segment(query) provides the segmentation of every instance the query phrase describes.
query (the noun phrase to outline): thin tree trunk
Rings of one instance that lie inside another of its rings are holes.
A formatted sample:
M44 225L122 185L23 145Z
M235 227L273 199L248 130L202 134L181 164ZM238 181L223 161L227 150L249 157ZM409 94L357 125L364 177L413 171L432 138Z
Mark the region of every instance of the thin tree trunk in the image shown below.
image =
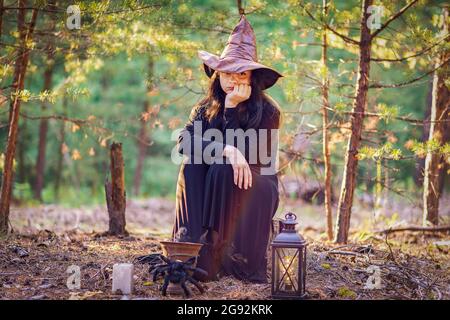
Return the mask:
M376 172L375 183L373 195L374 203L374 210L373 208L374 216L374 223L376 223L382 212L382 203L381 205L382 197L382 163L383 159L379 158L375 161Z
M359 59L358 74L355 98L352 110L351 121L351 132L346 151L343 178L338 206L335 243L346 243L348 239L352 205L356 179L356 174L358 161L357 155L362 133L364 114L367 104L368 87L370 67L371 45L371 36L367 21L370 15L367 9L372 4L372 0L363 0L362 7L361 29L359 48Z
M136 168L134 177L133 182L133 192L136 197L140 194L140 190L142 178L142 174L146 156L149 142L150 140L148 132L148 123L143 119L141 119L141 126L139 134L139 139L137 143L138 150L138 154ZM147 90L148 92L153 89L153 83L150 81L153 77L153 70L154 64L152 58L149 58L148 69L148 79ZM147 96L147 99L144 104L143 111L147 113L150 105L149 96Z
M27 146L26 141L26 136L25 138L21 137L18 138L20 138L18 142L18 173L17 180L21 182L22 183L26 182L26 177L28 173L25 164L25 151ZM20 129L21 132L26 132L27 124L27 123L26 119L23 119L22 125Z
M38 151L36 165L35 169L36 173L36 178L34 191L34 195L37 200L42 201L42 190L44 186L44 179L46 156L46 150L48 126L48 119L40 119L39 134ZM44 90L50 90L51 88L52 77L53 67L49 66L44 75ZM41 110L45 111L46 108L45 101L42 105Z
M44 186L44 181L46 157L46 150L48 126L48 119L44 118L40 120L39 134L38 151L35 170L36 172L36 179L34 191L35 191L35 198L40 201L42 201L42 190ZM47 53L46 66L44 74L44 80L43 91L50 91L52 88L52 79L54 68L54 59L55 55L54 50L54 43L53 34L56 24L54 12L52 11L56 9L54 1L48 1L48 9L52 12L49 14L50 22L50 33L46 49ZM44 113L47 107L47 102L43 102L41 108L42 112Z
M10 105L10 114L9 129L5 155L4 166L0 196L0 235L4 235L8 233L9 229L9 217L10 203L12 191L13 173L13 163L15 155L18 132L19 116L21 102L19 94L24 89L24 81L29 58L30 49L25 48L27 41L31 40L37 18L38 10L33 8L30 24L28 31L24 31L25 11L26 4L24 0L20 0L18 14L18 26L20 37L20 42L19 53L16 60L13 86L15 94Z
M63 165L64 156L63 152L63 148L65 141L65 121L61 121L61 126L59 132L59 137L60 141L59 141L57 166L54 189L55 197L55 201L59 201L60 191L60 186L62 177ZM67 96L65 95L64 94L62 102L63 112L63 116L65 116L67 107Z
M0 41L2 37L3 26L3 22L4 6L4 0L0 0Z
M124 166L122 151L122 143L112 143L110 150L110 160L111 182L107 181L105 183L105 188L107 207L109 215L109 229L107 234L112 235L129 235L125 228L126 226L125 212L126 208L126 193L125 189Z
M443 180L445 173L443 170L446 166L445 157L437 152L428 151L426 156L424 174L424 190L423 199L424 203L423 224L425 226L429 224L438 225L439 221L439 203L440 197L443 187ZM433 80L432 103L430 120L434 121L439 120L446 120L450 119L449 115L450 111L450 94L445 82L449 79L449 64L445 64L441 69L434 72ZM447 142L449 126L447 121L440 122L431 122L428 141L436 140L441 146ZM448 34L449 27L448 23L449 17L448 7L444 7L443 12L443 30L444 34ZM437 67L450 58L450 52L446 51L440 56L436 62Z
M20 76L22 72L22 67L23 61L25 57L26 47L26 42L27 33L25 24L26 6L26 0L19 0L19 8L17 17L17 21L19 38L19 47L17 51L17 57L15 61L15 66L13 79L12 88L14 92L18 92L21 90L19 84L20 80ZM9 109L9 114L8 125L11 126L15 101L19 99L16 98L11 101Z
M148 137L148 132L147 127L148 123L143 119L141 119L141 127L139 133L139 139L137 142L138 148L138 152L137 161L133 183L133 192L136 197L140 194L140 189L142 178L143 169L145 161L148 145L149 138ZM149 106L149 102L146 101L143 108L144 112L148 111Z
M426 104L425 108L423 128L421 141L426 142L429 136L430 122L429 122L431 114L432 99L433 93L433 79L431 79L429 84L429 88L426 99ZM425 158L418 158L416 164L416 169L414 178L415 182L418 187L422 187L423 185L424 178Z
M324 180L325 188L325 206L327 225L327 234L330 241L333 239L333 229L331 199L332 195L331 186L331 170L330 159L329 144L328 127L329 125L328 120L329 98L329 80L327 60L327 51L328 47L326 26L324 26L322 36L322 67L326 70L322 84L322 103L323 125L323 153L324 159L325 181ZM328 7L327 0L323 0L323 14L324 18L327 17L328 11Z
M239 14L241 15L245 13L242 3L242 1L241 0L237 0L237 5Z

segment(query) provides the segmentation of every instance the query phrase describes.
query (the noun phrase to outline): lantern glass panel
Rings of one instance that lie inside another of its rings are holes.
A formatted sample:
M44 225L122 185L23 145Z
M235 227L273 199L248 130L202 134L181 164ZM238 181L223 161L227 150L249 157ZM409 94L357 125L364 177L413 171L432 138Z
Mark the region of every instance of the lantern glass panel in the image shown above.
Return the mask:
M298 276L299 264L299 250L296 248L275 248L275 257L276 261L275 266L275 278L276 290L282 292L290 293L294 293L299 290L298 286L299 282Z

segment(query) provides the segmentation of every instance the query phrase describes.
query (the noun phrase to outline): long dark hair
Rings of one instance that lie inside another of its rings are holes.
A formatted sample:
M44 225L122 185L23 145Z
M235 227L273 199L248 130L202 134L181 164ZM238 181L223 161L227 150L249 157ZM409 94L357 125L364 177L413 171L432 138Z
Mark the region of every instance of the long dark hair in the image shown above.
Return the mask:
M243 129L254 128L258 128L262 118L265 109L269 105L281 114L281 111L279 106L271 97L264 93L261 88L259 80L261 76L261 71L257 69L252 71L250 84L252 88L249 99L240 103L237 107L239 110L239 115L240 125ZM210 122L223 110L226 94L222 89L220 83L220 78L216 70L211 77L209 88L207 94L199 103L200 106L206 106L206 110L205 115L209 122Z

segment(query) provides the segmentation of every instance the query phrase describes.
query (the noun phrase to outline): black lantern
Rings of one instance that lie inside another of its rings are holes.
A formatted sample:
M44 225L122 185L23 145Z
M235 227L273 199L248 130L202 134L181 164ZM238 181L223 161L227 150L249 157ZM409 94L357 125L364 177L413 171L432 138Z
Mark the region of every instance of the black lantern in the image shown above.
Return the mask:
M272 253L272 298L279 299L298 299L305 298L306 294L305 288L306 272L306 248L307 244L303 237L296 232L295 227L297 223L295 214L290 212L285 215L285 220L281 220L279 226L279 233L271 243Z

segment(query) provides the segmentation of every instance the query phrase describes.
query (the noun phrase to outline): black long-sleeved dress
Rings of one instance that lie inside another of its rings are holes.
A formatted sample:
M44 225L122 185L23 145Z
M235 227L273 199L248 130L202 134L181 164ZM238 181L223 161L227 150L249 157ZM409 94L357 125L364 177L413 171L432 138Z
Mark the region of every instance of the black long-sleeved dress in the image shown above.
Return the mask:
M252 173L252 187L241 189L233 183L233 168L222 155L223 148L228 143L242 149L236 139L227 142L226 129L241 129L239 111L243 106L239 105L235 108L228 108L220 110L217 116L209 122L205 116L206 106L197 106L192 109L190 117L178 139L178 152L187 156L181 165L177 184L176 199L176 215L172 235L176 237L181 227L185 228L184 241L205 243L199 255L198 266L208 271L209 277L198 276L199 280L208 280L215 279L218 272L224 275L232 275L238 279L262 283L267 282L267 259L266 255L272 219L279 205L278 179L275 171L266 168L274 168L277 155L278 129L280 116L279 110L265 100L263 114L258 129L267 129L267 153L264 149L265 160L261 160L258 155L256 163L249 163ZM203 133L212 127L224 133L224 141L205 138ZM259 151L253 140L245 139L245 150L240 149L249 162L250 150ZM201 157L206 148L216 148L209 160ZM202 126L202 135L194 134L194 122ZM222 157L223 163L219 164L212 162ZM195 145L202 146L194 150ZM260 136L256 135L259 143Z

